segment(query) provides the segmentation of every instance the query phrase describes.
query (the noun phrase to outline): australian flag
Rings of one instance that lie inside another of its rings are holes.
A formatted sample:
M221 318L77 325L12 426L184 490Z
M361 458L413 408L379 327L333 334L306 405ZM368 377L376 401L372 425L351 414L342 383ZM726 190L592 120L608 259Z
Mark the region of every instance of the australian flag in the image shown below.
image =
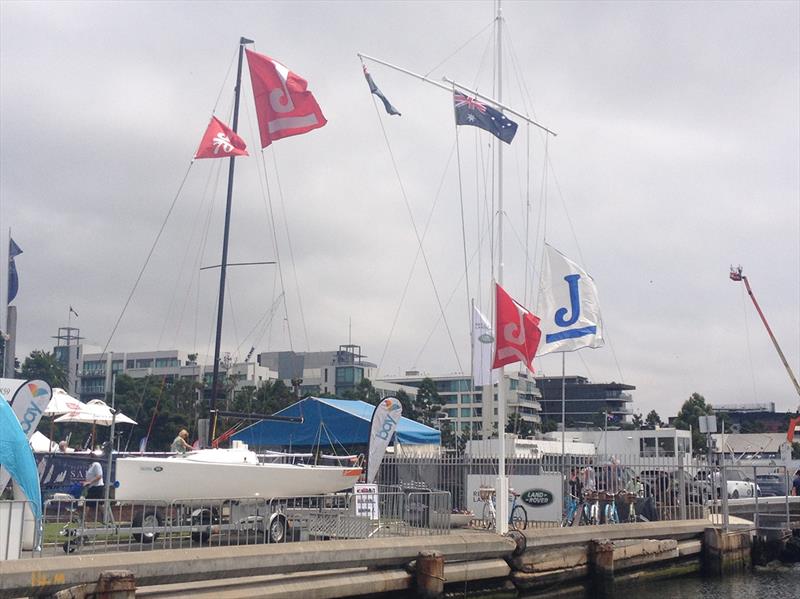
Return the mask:
M457 125L472 125L483 129L491 133L504 142L510 144L516 133L518 125L506 117L500 112L474 98L469 97L459 92L454 92L454 106Z

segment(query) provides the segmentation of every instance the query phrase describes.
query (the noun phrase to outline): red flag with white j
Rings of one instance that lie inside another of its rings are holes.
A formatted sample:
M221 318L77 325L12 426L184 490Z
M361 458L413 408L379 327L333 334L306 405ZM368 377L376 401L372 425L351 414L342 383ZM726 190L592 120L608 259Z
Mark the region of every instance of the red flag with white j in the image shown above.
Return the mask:
M268 146L274 141L290 136L302 134L323 126L327 123L312 93L307 90L307 81L276 60L249 50L246 51L253 89L262 148Z
M218 119L212 116L211 120L203 137L199 147L195 155L195 159L208 158L224 158L234 156L248 156L246 149L246 142L227 126Z
M533 371L533 362L541 337L541 332L539 328L540 319L527 310L512 298L501 286L496 284L496 329L497 333L493 368L498 368L505 365L517 362L523 362L532 373Z

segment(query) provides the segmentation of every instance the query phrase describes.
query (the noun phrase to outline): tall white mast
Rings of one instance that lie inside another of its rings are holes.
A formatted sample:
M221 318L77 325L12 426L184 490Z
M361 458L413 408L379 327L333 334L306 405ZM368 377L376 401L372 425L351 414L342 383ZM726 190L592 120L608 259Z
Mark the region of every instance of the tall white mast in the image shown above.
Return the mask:
M504 534L508 532L508 481L506 475L506 456L505 433L506 417L505 368L501 367L499 375L498 390L498 434L499 454L498 475L496 487L497 514L496 521L496 530L498 534ZM504 216L503 197L503 144L495 140L497 148L497 167L496 171L497 185L498 260L497 283L503 286L503 220ZM497 60L496 95L498 102L502 104L502 10L500 0L497 3L496 31L497 39L496 56ZM495 321L495 335L499 334Z

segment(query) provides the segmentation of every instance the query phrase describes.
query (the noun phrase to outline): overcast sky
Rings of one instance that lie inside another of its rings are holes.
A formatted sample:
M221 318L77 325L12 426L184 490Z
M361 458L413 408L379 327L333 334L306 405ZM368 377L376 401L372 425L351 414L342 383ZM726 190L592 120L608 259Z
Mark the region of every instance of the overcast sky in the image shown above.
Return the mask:
M91 346L104 347L175 196L179 198L109 350L176 349L210 355L218 274L198 268L219 264L227 162L197 160L177 193L212 111L230 123L237 42L242 35L255 40L254 50L275 57L307 80L329 122L323 129L280 141L260 154L246 66L239 127L252 156L237 161L230 261L276 260L276 250L282 266L242 267L230 270L223 349L242 359L249 350L331 350L351 338L388 375L415 368L435 375L469 370L468 308L470 297L489 310L490 135L473 128L455 130L448 92L369 62L375 81L404 115L395 118L377 110L362 75L358 51L437 79L446 76L491 93L492 2L77 2L0 2L0 242L5 257L9 228L21 249L17 356L52 347L56 330L70 319ZM800 367L800 2L504 2L504 100L559 133L548 141L523 125L505 155L505 287L535 310L536 261L545 239L587 269L598 285L609 345L566 355L568 373L636 385L634 410L671 415L696 390L712 403L775 402L777 410L795 409L799 399L742 285L728 280L729 265L741 263L795 374ZM415 257L418 246L408 209L423 234L428 267ZM538 372L560 375L559 356L537 360ZM447 315L450 336L441 322L434 286ZM465 286L462 204L470 289ZM276 296L286 289L288 318ZM268 214L270 203L275 217L277 246Z

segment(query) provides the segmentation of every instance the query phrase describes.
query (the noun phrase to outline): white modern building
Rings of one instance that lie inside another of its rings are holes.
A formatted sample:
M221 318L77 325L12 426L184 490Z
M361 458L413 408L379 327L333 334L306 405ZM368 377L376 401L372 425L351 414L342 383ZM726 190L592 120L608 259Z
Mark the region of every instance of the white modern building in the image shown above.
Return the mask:
M301 352L288 351L266 352L258 354L258 364L265 366L288 386L294 386L294 381L299 381L300 395L334 395L341 397L344 392L355 388L365 379L369 379L381 398L394 394L403 389L412 400L416 395L416 387L386 380L376 380L377 365L368 361L358 345L346 344L333 351Z
M428 375L415 371L408 371L402 376L381 378L379 382L398 384L407 387L419 387L426 378L433 380L438 395L442 403L442 416L451 422L456 433L471 438L479 437L490 438L496 434L497 412L497 384L492 390L473 387L470 376L460 375ZM504 380L508 416L519 415L520 419L536 429L540 428L541 420L539 414L541 407L538 400L540 396L534 380L523 372L506 372Z
M669 427L641 430L566 430L565 440L586 443L591 443L595 446L597 455L604 457L628 457L636 459L673 458L679 455L692 456L692 442L691 431L677 429ZM545 434L543 438L561 442L562 433L558 431Z

